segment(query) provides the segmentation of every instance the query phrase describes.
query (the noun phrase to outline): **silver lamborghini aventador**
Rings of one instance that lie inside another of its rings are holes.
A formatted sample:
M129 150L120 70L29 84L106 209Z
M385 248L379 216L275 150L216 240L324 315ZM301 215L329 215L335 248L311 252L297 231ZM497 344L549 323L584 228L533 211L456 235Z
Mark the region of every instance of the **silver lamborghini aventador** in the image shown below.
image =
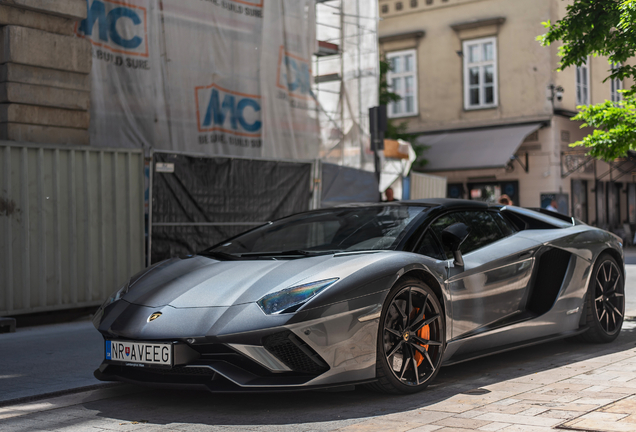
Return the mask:
M94 323L105 339L104 361L95 372L96 378L164 386L199 386L216 392L297 390L365 384L385 392L404 393L420 391L432 382L441 366L551 340L575 336L590 342L602 343L614 340L621 330L624 312L624 269L622 245L617 236L556 213L490 205L473 201L439 199L323 209L297 214L264 225L195 254L160 262L136 275L108 299L95 314Z

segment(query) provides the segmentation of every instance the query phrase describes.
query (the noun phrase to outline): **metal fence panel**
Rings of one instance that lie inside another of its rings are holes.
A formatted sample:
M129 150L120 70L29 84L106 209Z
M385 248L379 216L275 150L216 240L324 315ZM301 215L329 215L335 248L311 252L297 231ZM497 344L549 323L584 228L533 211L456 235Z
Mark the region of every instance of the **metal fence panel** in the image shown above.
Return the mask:
M438 198L446 198L447 178L433 175L412 172L410 176L411 180L411 199Z
M355 202L378 202L380 197L377 178L375 173L353 168L327 163L322 163L321 182L321 207L330 207Z
M12 315L97 305L131 275L144 267L143 152L135 150L25 144L2 141L0 145L0 316Z
M153 263L175 256L195 253L228 238L272 220L309 209L312 201L312 185L317 183L313 177L316 171L313 161L293 161L199 155L161 151L153 153L152 181L152 203L150 219L150 256Z

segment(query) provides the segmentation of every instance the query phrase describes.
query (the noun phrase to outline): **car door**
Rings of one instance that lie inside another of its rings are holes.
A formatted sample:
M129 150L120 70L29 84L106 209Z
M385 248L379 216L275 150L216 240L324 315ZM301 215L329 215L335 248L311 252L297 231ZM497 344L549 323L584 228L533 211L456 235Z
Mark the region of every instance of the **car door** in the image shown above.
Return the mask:
M433 222L423 237L418 251L427 254L423 244L435 237L439 249L443 249L442 255L447 259L448 277L447 284L451 298L452 330L452 339L464 337L494 328L522 313L532 272L534 261L532 248L537 244L517 236L513 228L503 220L502 216L497 212L481 210L469 210L449 213L443 215ZM464 267L454 265L451 251L443 246L441 232L448 226L457 222L464 222L470 229L469 235L460 248L464 261Z

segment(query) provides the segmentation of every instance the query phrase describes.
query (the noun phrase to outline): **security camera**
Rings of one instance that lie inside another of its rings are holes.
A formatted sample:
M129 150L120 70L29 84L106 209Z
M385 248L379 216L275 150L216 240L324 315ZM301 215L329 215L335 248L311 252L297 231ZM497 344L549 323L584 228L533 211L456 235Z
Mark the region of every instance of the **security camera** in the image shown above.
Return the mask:
M562 101L563 95L564 90L562 86L556 86L552 84L551 83L548 87L549 94L548 99L549 100L553 102L554 102L555 98L558 102Z

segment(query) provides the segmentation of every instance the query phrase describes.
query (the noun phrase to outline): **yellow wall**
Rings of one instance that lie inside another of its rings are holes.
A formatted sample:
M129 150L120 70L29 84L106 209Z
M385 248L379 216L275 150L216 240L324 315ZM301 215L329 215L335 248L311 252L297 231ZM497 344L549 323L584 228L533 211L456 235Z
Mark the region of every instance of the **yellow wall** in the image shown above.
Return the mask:
M382 18L379 24L380 48L383 53L412 48L417 52L419 115L400 119L407 121L410 132L427 132L503 124L541 121L547 124L539 132L538 142L523 143L516 154L525 162L525 152L529 154L529 173L525 172L516 161L513 169L463 170L432 173L447 177L449 183L471 183L488 177L501 181L517 180L519 184L519 205L531 207L540 206L540 193L562 192L571 195L571 179L583 179L588 181L588 221L595 222L594 172L579 170L563 178L561 168L561 153L574 151L567 145L584 137L590 130L580 130L580 123L570 121L566 113L576 111L576 67L571 67L559 72L558 43L544 48L535 39L546 31L541 23L549 20L554 22L563 17L571 1L551 0L435 0L429 6L425 0L418 0L417 8L412 8L410 0L379 0L380 10L384 4L389 6L389 13L379 13ZM497 35L497 57L499 102L496 108L465 111L463 97L463 59L457 52L462 50L462 40ZM610 98L610 82L602 82L608 76L610 67L605 57L591 57L590 62L590 103L599 103ZM504 24L483 26L457 31L451 27L457 24L490 19L498 17L506 18ZM425 35L422 39L410 38L383 42L384 37L424 30ZM562 100L549 101L549 84L560 85L564 88ZM597 161L596 169L599 176L608 170L607 164ZM615 181L632 182L631 176L613 177ZM396 1L402 1L402 12L395 12ZM633 82L626 80L623 87L629 87ZM623 202L622 219L626 217Z
M418 0L419 8L410 9L410 0L405 0L403 13L380 14L383 18L379 26L379 37L413 31L424 30L427 34L418 42L409 40L381 43L381 51L387 52L408 48L416 48L417 52L419 103L419 116L407 118L410 131L422 131L484 124L484 122L507 123L528 117L545 118L552 113L546 89L552 81L553 72L557 67L556 59L551 53L552 49L542 47L534 38L543 32L542 22L551 18L551 5L554 0L450 0L446 3L435 0L432 6L426 6L424 0ZM497 35L498 79L499 103L497 108L474 110L464 110L463 97L463 59L457 52L462 50L462 40L466 40ZM451 25L469 21L486 19L504 16L505 23L456 32ZM395 1L380 0L380 6L388 4L393 12Z

